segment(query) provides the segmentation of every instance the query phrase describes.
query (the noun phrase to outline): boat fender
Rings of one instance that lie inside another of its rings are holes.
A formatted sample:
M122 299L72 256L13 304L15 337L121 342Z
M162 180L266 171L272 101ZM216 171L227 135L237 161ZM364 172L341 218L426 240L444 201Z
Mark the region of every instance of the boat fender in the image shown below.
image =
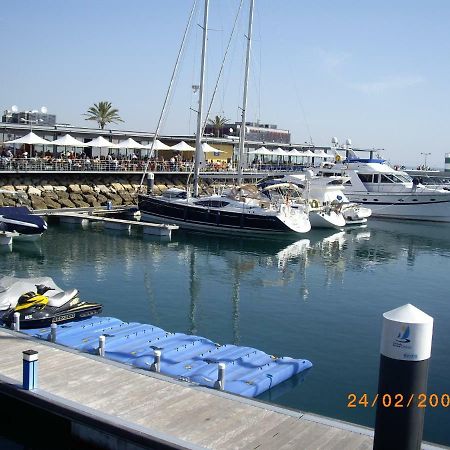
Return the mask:
M312 201L311 199L310 205L311 203L311 207L315 208L319 208L319 204L318 200L314 199Z
M342 161L341 160L341 156L340 155L336 155L335 157L335 161L338 162Z

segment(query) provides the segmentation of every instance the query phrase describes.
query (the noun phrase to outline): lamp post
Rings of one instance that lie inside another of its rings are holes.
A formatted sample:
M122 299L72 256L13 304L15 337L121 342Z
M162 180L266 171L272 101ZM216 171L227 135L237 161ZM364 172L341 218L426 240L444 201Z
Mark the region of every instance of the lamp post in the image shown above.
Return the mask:
M429 152L421 152L421 155L424 155L424 169L426 172L427 168L427 156L432 154Z

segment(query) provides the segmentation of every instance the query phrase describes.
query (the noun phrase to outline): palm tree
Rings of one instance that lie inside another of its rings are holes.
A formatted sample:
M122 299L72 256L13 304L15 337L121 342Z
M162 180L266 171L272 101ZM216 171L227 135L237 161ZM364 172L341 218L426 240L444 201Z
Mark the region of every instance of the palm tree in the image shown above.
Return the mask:
M90 108L82 115L89 116L84 120L93 120L98 122L100 128L104 129L105 125L109 123L113 123L124 122L121 118L118 113L118 109L112 107L111 102L105 101L101 101Z
M217 137L219 137L223 127L224 127L228 120L223 116L216 115L214 119L209 119L208 121L209 123L214 129Z

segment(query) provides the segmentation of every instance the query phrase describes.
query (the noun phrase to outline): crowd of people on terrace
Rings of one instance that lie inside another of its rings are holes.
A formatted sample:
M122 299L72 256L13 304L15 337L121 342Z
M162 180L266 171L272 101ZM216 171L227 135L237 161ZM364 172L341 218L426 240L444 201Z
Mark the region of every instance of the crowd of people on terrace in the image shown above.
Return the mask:
M4 148L0 153L0 170L52 170L85 171L95 170L102 171L143 171L148 164L148 170L161 171L190 171L193 164L192 158L187 160L180 154L173 155L167 159L161 154L156 157L140 156L133 152L124 155L111 152L105 155L90 156L84 152L78 153L67 151L62 152L38 151L30 155L26 149L14 150L10 148ZM207 161L204 170L219 171L229 170L233 168L230 161Z

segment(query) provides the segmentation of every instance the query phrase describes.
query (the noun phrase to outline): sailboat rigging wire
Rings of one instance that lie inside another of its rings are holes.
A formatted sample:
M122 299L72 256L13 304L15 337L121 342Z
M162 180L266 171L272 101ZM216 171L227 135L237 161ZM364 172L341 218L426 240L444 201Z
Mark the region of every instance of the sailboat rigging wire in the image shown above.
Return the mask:
M222 76L225 63L231 44L237 24L238 18L243 4L243 0L241 0L235 18L226 49L223 57L222 62L216 82L205 118L203 125L202 131L202 135L203 135L208 119L218 88L219 83Z
M185 44L192 20L197 3L197 0L194 0L194 2L190 12L187 24L184 32L183 37L172 73L171 79L168 87L163 105L155 132L151 147L150 152L141 180L139 187L139 191L140 191L147 173L150 162L150 160L154 153L154 146L158 136L163 119L165 115L166 110L172 90L175 78L177 73L180 60L184 50Z
M300 97L298 88L295 80L293 76L291 76L291 80L294 86L294 89L296 97L302 113L305 124L310 141L309 142L312 146L313 144L314 146L311 132L304 107ZM296 73L293 68L292 64L289 60L290 68L291 68L290 73L292 74Z

